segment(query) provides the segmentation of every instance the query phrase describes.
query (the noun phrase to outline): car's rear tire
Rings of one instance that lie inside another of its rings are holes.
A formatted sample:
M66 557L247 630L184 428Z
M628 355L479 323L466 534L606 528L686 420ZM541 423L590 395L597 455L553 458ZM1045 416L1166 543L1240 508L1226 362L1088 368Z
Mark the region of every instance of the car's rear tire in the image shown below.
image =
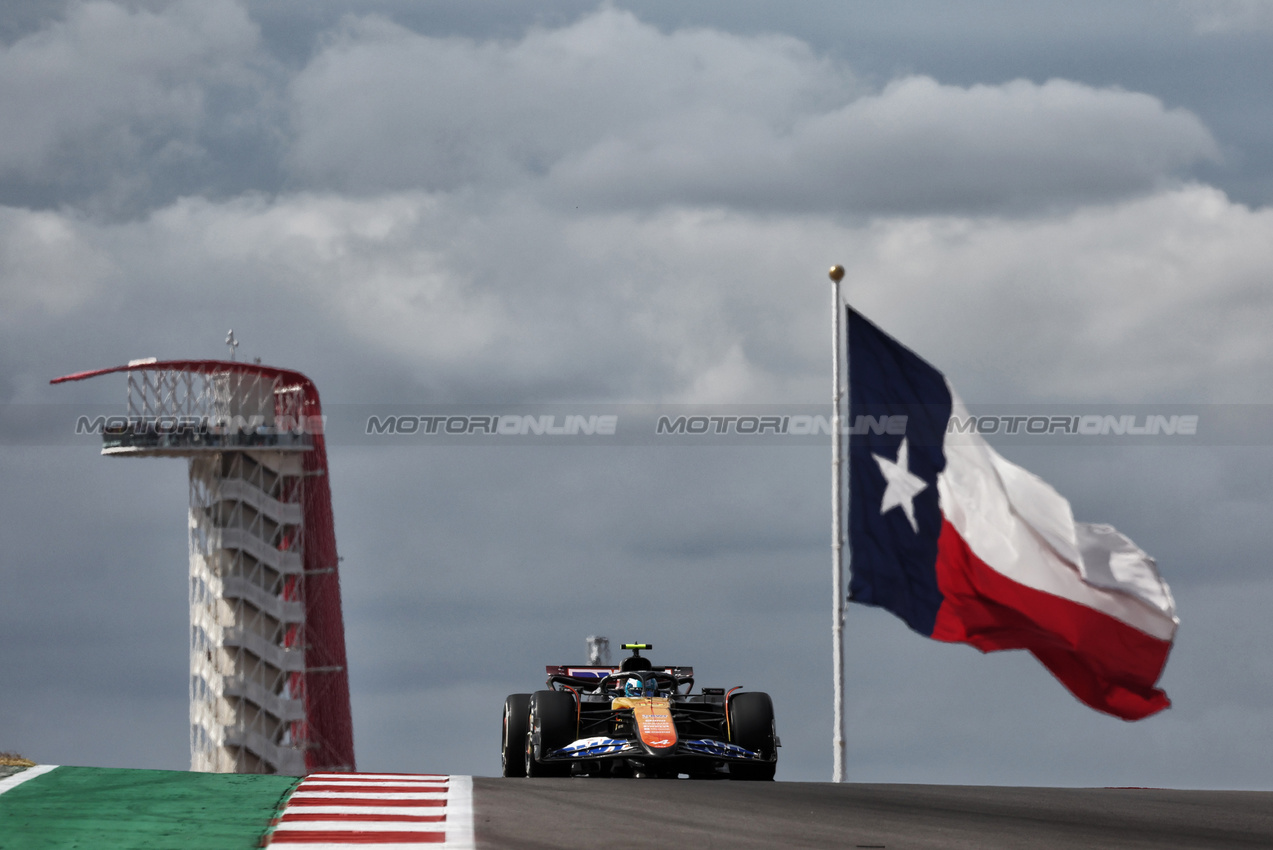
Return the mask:
M568 776L570 772L570 763L545 763L539 760L550 752L573 742L576 736L577 720L575 699L570 693L546 690L536 692L530 696L528 712L529 730L525 740L525 774L530 777Z
M749 692L734 695L729 704L731 737L733 743L760 754L765 762L730 762L729 773L731 779L751 781L773 781L776 770L776 740L773 702L767 693Z
M525 777L525 743L529 728L529 710L530 694L515 694L507 697L504 706L501 743L502 773L504 777Z

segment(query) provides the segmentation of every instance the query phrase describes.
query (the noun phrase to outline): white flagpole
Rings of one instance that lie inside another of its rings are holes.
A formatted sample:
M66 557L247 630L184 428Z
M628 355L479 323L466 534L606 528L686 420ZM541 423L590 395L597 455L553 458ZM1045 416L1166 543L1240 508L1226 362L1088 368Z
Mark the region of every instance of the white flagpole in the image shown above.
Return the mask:
M844 659L843 646L844 612L845 602L843 559L844 537L842 526L843 509L841 404L843 399L840 368L841 360L841 306L840 283L845 273L843 267L838 265L830 268L829 275L833 285L833 410L831 423L832 439L832 484L833 624L834 731L833 736L833 782L842 783L845 779Z

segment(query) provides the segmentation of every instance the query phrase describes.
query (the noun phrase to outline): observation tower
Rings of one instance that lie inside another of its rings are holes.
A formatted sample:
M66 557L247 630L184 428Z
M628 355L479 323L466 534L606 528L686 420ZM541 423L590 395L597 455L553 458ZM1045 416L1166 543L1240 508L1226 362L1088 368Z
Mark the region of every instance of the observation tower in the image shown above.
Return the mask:
M76 381L116 372L127 374L127 413L99 420L105 456L187 458L189 475L190 733L192 771L291 774L354 770L355 764L338 565L320 398L311 380L297 372L241 362L208 360L158 361L153 358L122 366L64 376L51 383Z

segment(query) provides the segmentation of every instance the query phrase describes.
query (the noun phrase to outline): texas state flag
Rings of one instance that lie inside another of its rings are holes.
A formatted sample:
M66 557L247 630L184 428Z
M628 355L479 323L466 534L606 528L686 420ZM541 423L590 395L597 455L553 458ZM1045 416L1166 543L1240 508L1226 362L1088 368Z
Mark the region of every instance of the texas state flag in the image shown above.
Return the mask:
M942 641L968 643L983 651L1027 649L1084 704L1129 721L1143 718L1170 706L1166 694L1155 686L1168 657L1178 622L1171 594L1151 558L1111 526L1074 522L1069 502L1039 478L999 456L978 434L947 430L953 416L963 423L969 415L941 373L850 308L848 313L850 460L851 601L887 608L920 633Z

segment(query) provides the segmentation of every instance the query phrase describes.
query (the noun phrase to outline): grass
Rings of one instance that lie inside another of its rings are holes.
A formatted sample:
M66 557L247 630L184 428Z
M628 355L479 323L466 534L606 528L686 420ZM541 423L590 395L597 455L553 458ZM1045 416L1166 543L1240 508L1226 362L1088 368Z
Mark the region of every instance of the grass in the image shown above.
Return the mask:
M9 752L0 752L0 766L23 767L34 767L36 763L18 754Z

